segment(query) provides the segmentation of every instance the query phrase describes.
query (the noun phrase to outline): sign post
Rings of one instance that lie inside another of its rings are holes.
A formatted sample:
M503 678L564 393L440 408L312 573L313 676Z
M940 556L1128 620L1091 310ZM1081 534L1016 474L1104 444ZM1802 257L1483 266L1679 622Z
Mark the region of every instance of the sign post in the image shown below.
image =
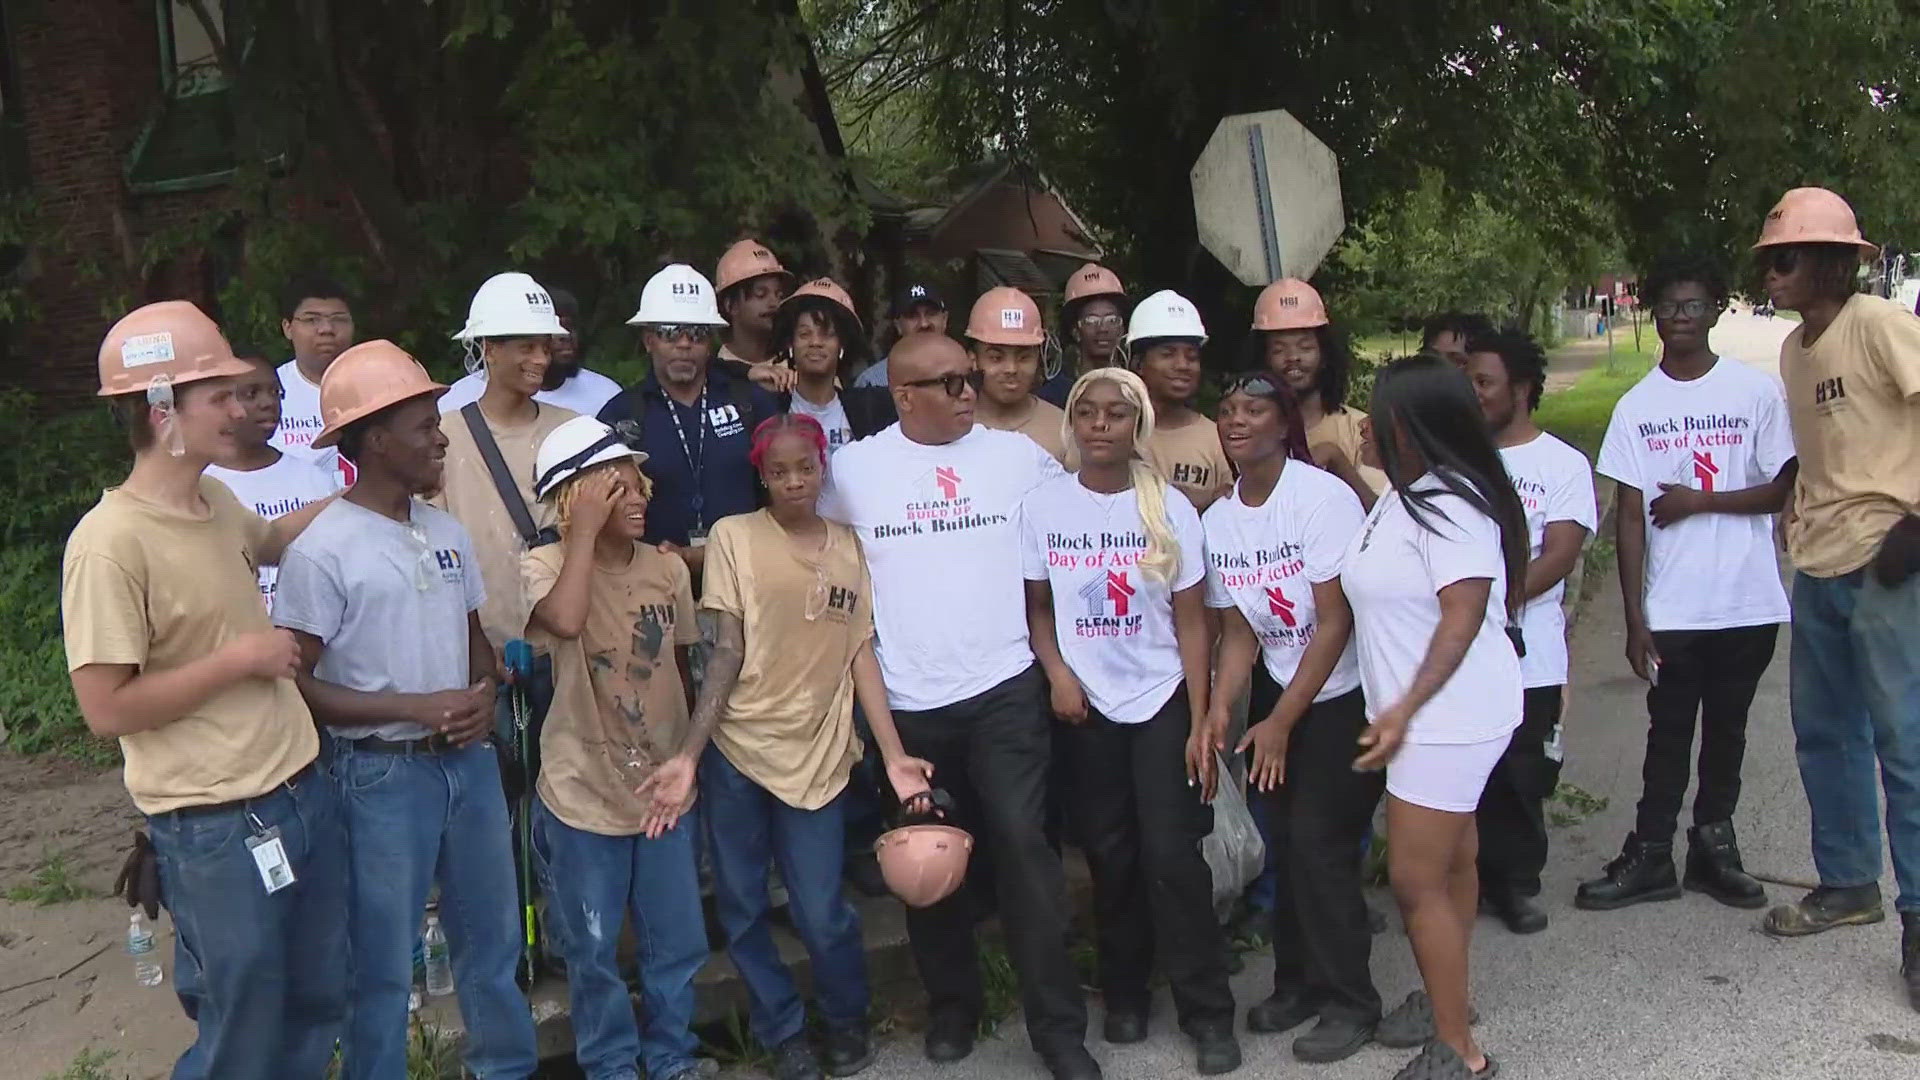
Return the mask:
M1284 277L1310 278L1345 227L1336 162L1330 149L1283 109L1224 117L1190 170L1198 236L1204 246L1244 284L1259 287Z

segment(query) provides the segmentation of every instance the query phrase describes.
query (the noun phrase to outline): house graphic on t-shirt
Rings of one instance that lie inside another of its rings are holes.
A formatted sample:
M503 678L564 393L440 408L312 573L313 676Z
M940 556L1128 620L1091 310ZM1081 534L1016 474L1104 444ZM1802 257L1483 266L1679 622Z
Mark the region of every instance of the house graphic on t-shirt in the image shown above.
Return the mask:
M934 471L934 481L940 490L942 500L950 502L957 499L961 480L956 470L950 467L936 467Z
M1127 571L1107 571L1104 576L1092 578L1078 590L1079 596L1086 602L1088 616L1126 618L1129 613L1129 598L1134 595L1135 589L1128 581Z
M1709 492L1714 490L1714 478L1721 470L1715 465L1711 451L1694 451L1692 454L1694 475L1699 484L1699 490Z
M1296 627L1296 618L1294 612L1294 603L1286 598L1280 586L1269 586L1264 589L1270 615L1278 618L1284 627L1291 628Z

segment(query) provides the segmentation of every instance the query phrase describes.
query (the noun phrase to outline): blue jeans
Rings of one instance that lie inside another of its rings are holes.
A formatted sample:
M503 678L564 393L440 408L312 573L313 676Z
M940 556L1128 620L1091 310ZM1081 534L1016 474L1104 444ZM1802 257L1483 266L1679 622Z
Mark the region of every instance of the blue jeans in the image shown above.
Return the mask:
M776 860L789 894L789 911L812 964L812 982L828 1024L838 1028L866 1030L869 993L859 918L841 889L847 793L843 791L823 807L809 811L789 806L738 770L716 747L708 746L700 764L700 788L713 847L715 904L732 959L750 990L752 1030L763 1047L773 1048L802 1033L805 1010L792 975L779 957L768 917L768 864Z
M699 828L697 809L656 840L634 835L609 836L571 828L535 799L535 843L553 870L554 891L548 898L565 926L565 957L578 1064L590 1080L631 1080L639 1057L650 1078L666 1080L696 1066L697 1041L691 1030L696 1004L693 980L710 956L695 863L695 841ZM616 952L625 918L630 912L635 925L645 1025L637 1028L628 988L617 967Z
M514 980L521 940L508 821L494 749L485 743L437 753L370 752L343 738L336 747L335 772L347 818L352 878L350 909L354 1004L344 1043L344 1077L384 1080L405 1075L413 949L431 885L439 881L439 916L448 941L459 1006L468 1036L465 1065L480 1080L526 1078L538 1064L529 1004Z
M1875 777L1876 756L1887 805L1886 830L1899 890L1897 908L1904 912L1920 911L1920 575L1891 590L1883 587L1867 573L1859 571L1833 579L1794 574L1790 665L1792 718L1799 768L1812 813L1812 852L1822 885L1845 888L1877 882L1881 873L1881 833Z
M279 1078L319 1078L325 1073L348 1010L346 839L336 793L318 766L263 796L219 809L179 811L147 817L148 831L158 857L162 897L176 931L175 984L184 1012L199 1025L196 1040L179 1059L172 1074L175 1080ZM266 892L246 843L258 830L277 828L296 882L272 894Z

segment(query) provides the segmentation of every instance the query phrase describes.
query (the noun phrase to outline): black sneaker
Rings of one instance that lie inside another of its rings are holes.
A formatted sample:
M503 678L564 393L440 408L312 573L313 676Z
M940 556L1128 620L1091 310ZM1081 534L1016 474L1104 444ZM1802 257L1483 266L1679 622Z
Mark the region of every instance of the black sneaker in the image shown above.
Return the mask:
M1260 1034L1279 1034L1297 1027L1318 1014L1318 1006L1298 991L1278 992L1250 1008L1247 1015L1247 1027L1250 1032Z
M1343 1060L1353 1055L1372 1041L1375 1024L1339 1015L1324 1015L1313 1029L1293 1042L1292 1051L1297 1060L1310 1063L1329 1063Z
M1236 1071L1243 1063L1242 1053L1229 1019L1221 1024L1196 1028L1191 1034L1196 1050L1196 1071L1202 1075L1220 1075Z
M969 1056L973 1049L977 1024L970 1016L954 1011L936 1013L930 1017L928 1029L924 1037L924 1052L927 1059L937 1063L957 1062Z
M838 1078L856 1075L872 1064L876 1057L868 1032L864 1027L831 1028L827 1032L825 1051L825 1072L830 1076Z
M821 1080L822 1074L803 1033L790 1038L775 1048L770 1073L775 1080Z
M1648 901L1663 901L1680 898L1681 892L1673 862L1671 841L1650 841L1629 833L1620 855L1606 865L1603 877L1582 883L1577 890L1575 906L1585 910L1613 910Z
M1884 912L1878 883L1841 888L1820 886L1807 893L1801 900L1772 909L1763 920L1762 929L1770 935L1782 937L1808 936L1845 925L1866 925L1884 921Z

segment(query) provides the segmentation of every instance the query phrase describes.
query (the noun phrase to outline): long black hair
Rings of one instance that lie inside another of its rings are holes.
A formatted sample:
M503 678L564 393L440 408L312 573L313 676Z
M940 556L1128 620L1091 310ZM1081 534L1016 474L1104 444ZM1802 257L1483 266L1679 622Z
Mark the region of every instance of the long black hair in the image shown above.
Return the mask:
M1345 404L1354 363L1348 335L1331 323L1312 328L1320 351L1321 365L1316 375L1315 384L1323 413L1330 414L1336 412ZM1284 331L1258 331L1248 337L1244 362L1245 368L1272 371L1267 359L1268 340L1271 334Z
M854 315L836 302L820 296L807 295L782 303L774 318L771 337L772 353L776 356L790 356L800 317L805 312L823 313L834 326L842 351L838 364L838 374L843 381L851 379L851 373L863 370L871 360L871 344Z
M1420 474L1404 475L1399 442L1403 433L1411 439L1413 452L1446 490L1494 519L1499 526L1507 578L1506 611L1516 617L1524 602L1526 569L1530 553L1525 514L1466 376L1444 359L1426 353L1394 361L1377 374L1371 407L1372 435L1388 478L1412 517L1421 527L1436 533L1434 488L1412 488Z

